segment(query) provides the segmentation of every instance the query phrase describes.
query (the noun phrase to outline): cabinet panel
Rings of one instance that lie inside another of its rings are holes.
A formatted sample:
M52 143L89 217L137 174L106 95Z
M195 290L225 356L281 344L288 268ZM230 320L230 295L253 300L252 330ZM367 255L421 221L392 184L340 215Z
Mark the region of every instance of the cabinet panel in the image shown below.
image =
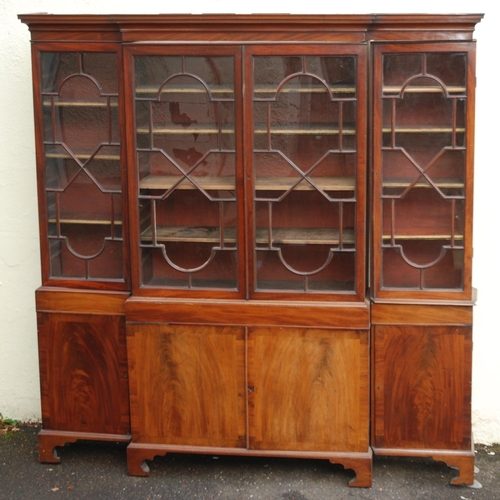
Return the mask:
M271 449L280 450L366 452L368 448L369 409L369 371L368 332L335 330L283 328L250 328L248 343L248 364L250 448L260 450Z
M153 324L128 324L127 328L132 426L134 442L164 444L176 444L197 446L246 447L246 410L244 329L231 327L183 326Z
M374 254L374 294L378 297L450 297L470 299L471 225L473 112L475 83L472 77L474 66L473 44L469 43L451 44L382 44L375 47L375 84L374 185L375 189Z
M39 157L39 184L44 280L69 286L92 287L99 281L101 287L116 289L124 288L127 274L126 263L128 258L124 243L124 192L125 180L121 169L122 145L120 114L121 84L118 77L118 67L121 63L119 52L111 44L106 47L89 44L74 51L60 50L60 45L37 45L35 52L40 64L34 66L35 84L40 93L35 93L35 104L39 110L37 124L37 137Z
M471 450L471 411L470 404L471 392L472 334L471 327L445 326L373 326L374 344L373 445L378 448Z
M127 434L129 430L129 416L125 321L123 315L79 314L38 312L38 318L43 425L45 430L114 434Z
M252 166L249 192L254 195L248 202L252 235L250 292L282 294L334 294L346 296L364 293L364 271L361 263L364 258L364 182L365 116L364 111L366 88L365 46L322 47L249 47L246 53L246 76L252 99L246 102L249 117L247 135L251 150L248 159Z

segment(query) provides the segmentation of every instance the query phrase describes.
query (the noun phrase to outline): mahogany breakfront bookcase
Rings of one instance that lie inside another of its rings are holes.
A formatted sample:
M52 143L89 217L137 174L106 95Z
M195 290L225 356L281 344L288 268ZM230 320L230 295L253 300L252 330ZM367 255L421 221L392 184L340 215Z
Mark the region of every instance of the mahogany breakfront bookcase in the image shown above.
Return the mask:
M43 284L37 293L43 428L39 436L41 462L58 462L55 447L80 439L128 441L128 469L132 475L148 475L146 460L171 452L326 459L355 471L351 486L370 487L372 455L425 456L459 468L456 484L473 483L474 465L470 407L473 290L471 286L475 43L471 36L482 15L177 15L32 15L20 15L32 33L35 118Z

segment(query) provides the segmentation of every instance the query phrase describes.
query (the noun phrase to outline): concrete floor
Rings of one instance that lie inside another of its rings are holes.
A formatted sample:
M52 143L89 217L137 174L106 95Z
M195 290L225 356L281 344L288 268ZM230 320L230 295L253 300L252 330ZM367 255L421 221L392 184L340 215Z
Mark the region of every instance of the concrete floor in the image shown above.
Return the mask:
M482 488L452 486L448 483L456 474L444 464L425 459L375 457L373 471L373 487L369 489L348 488L348 481L353 473L326 461L312 460L243 458L187 455L172 455L156 458L150 465L151 473L149 479L127 476L125 444L81 441L58 449L62 464L56 465L39 464L37 458L37 433L39 429L35 427L21 427L19 432L0 437L0 499L30 500L61 499L88 500L111 499L157 499L176 500L213 499L236 500L242 499L261 500L397 499L411 500L468 499L500 500L500 446L476 450L477 481Z

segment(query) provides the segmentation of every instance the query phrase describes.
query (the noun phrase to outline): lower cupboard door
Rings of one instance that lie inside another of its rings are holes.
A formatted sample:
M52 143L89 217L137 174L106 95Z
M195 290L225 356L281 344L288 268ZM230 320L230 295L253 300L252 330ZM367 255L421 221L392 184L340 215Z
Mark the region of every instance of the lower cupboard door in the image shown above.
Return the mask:
M369 444L369 366L368 331L285 328L251 328L248 335L249 447L256 450L270 449L275 450L367 452Z
M130 384L132 432L134 442L211 447L246 447L246 425L245 408L246 398L245 375L245 343L244 328L234 327L194 326L153 324L127 324L127 337Z
M79 314L38 312L38 322L43 425L46 430L115 434L126 434L130 433L129 424L128 386L125 335L125 319L123 315Z
M471 450L471 376L472 354L472 328L465 326L433 325L404 325L400 326L382 325L374 327L373 335L374 349L374 380L373 443L376 448L409 449L435 449Z

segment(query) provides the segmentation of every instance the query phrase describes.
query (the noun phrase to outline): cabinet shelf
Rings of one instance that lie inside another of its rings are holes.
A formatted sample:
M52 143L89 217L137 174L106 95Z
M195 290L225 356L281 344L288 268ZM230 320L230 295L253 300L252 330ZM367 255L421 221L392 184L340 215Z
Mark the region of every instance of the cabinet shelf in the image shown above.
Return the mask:
M221 239L220 236L220 228L212 226L199 226L193 227L187 226L157 226L156 231L157 242L182 242L215 243L219 243ZM229 227L224 229L224 239L225 243L236 243L236 227ZM141 241L152 241L153 237L152 227L151 227L142 232L141 237Z
M323 85L315 85L304 87L298 86L286 85L280 89L280 93L308 93L306 94L315 93L327 93L327 88ZM345 85L330 85L328 88L332 94L355 94L356 90L355 85L343 84ZM254 94L275 94L277 90L277 86L257 85L254 88Z
M339 134L355 136L356 130L354 126L350 126L345 128L340 129L337 125L325 123L309 123L307 124L301 124L296 128L290 127L290 124L280 125L273 125L269 131L271 134L280 135L341 135ZM268 132L267 125L256 123L254 131L255 134L267 134Z
M188 94L206 94L207 90L199 85L181 85L177 86L166 86L161 89L161 94L175 94L179 93ZM286 85L280 89L280 93L327 93L327 88L323 85L316 85L304 87L296 86ZM330 85L328 88L332 94L353 94L357 91L355 85L343 84L339 85ZM159 94L159 89L157 86L140 86L136 88L136 96ZM209 90L211 94L234 94L233 88L229 86L210 85ZM266 85L256 85L254 88L254 94L275 94L278 87Z
M220 128L213 126L201 124L189 124L186 126L170 124L168 127L153 127L151 133L156 134L188 135L195 134L234 134L234 127L222 127ZM140 127L136 130L138 134L149 134L150 132L149 127Z
M445 189L459 189L464 188L464 182L457 179L446 179L432 179L435 185L440 188ZM401 178L389 178L384 180L382 184L383 188L405 188L409 186L414 180L410 180ZM418 181L412 188L433 188L433 186L426 181Z
M422 134L420 133L428 134L457 133L465 133L465 127L458 127L454 128L446 125L438 126L412 125L414 126L400 126L394 128L394 132L397 133ZM384 127L382 130L383 134L392 133L393 129L390 127Z
M444 88L437 86L409 86L404 89L404 93L442 93ZM402 86L384 86L382 90L384 94L400 94L402 90ZM466 86L446 86L446 90L450 93L455 94L466 94Z
M122 220L117 220L113 221L107 220L82 219L73 219L65 218L59 220L59 224L70 224L77 225L75 224L96 225L122 225ZM57 219L50 219L47 221L51 224L57 223Z
M341 130L338 126L320 123L322 124L302 124L296 128L291 128L288 124L280 126L273 125L269 131L264 124L256 124L254 131L255 134L267 134L268 132L275 135L337 135L341 134L354 136L356 133L355 127L344 128ZM150 131L154 134L168 134L177 135L200 134L234 134L234 127L219 127L201 124L190 124L186 126L170 124L165 127L155 127ZM149 134L150 130L148 126L143 126L136 129L138 134Z
M316 184L320 189L327 191L350 191L355 189L355 177L310 177L310 180ZM285 177L257 177L255 181L255 189L259 191L263 190L270 191L281 191L290 189L298 180L297 178ZM235 178L230 176L217 177L213 176L193 177L194 179L201 188L205 190L235 190ZM149 175L141 180L139 184L140 189L160 189L164 190L169 189L175 185L181 178L180 176L158 175ZM315 189L310 183L303 179L294 189L300 191L311 191ZM185 179L175 188L183 190L192 190L197 188L190 180Z
M101 101L70 100L65 101L63 100L51 101L44 100L43 105L44 107L48 107L52 106L52 104L56 107L72 107L83 108L107 108L108 106L118 108L118 102L114 101L109 102ZM109 96L115 99L119 96ZM103 96L103 99L107 98Z
M351 191L355 190L355 177L308 177L313 182L321 189L325 191ZM263 191L267 190L272 191L281 191L290 189L298 180L297 178L283 177L257 177L255 181L255 190L259 191ZM296 191L311 191L317 189L306 180L302 180L298 185L293 188Z
M207 176L199 177L193 176L192 178L199 186L205 190L222 190L226 191L231 190L235 190L235 178L232 176ZM150 175L140 180L139 185L139 189L166 190L171 188L183 178L181 176L163 175ZM177 185L176 189L185 190L193 190L198 188L188 179L185 179Z
M394 240L401 241L399 240L404 240L411 241L409 240L422 241L429 241L450 240L452 237L450 234L439 234L433 235L425 234L416 234L410 235L395 235ZM457 234L453 236L453 240L463 240L463 235ZM392 237L391 235L382 235L382 239L385 241L393 239Z
M281 244L312 245L316 244L323 245L338 245L340 242L340 231L337 229L321 228L278 228L272 230L273 238L273 244ZM266 228L257 228L256 235L256 244L266 244L268 241L268 232ZM342 244L355 244L354 232L352 229L344 229L342 233Z
M92 157L94 160L107 161L120 161L120 155L108 154L98 154L94 155L89 153L75 153L74 156L79 160L88 160ZM46 158L55 159L73 159L72 155L65 153L58 153L50 152L45 155Z
M160 89L158 86L154 86L142 85L135 88L136 96L147 95L157 95L160 90L161 94L176 94L180 93L187 94L207 94L207 89L200 84L196 85L182 84L184 85L167 85ZM234 88L226 85L209 85L209 92L212 94L234 94Z
M277 228L272 231L273 237L272 244L319 244L336 245L340 243L340 234L338 229L314 228ZM156 228L157 241L162 242L185 242L216 243L220 243L220 228L212 226L185 227L175 226L160 226ZM257 228L256 233L256 244L268 244L268 232L267 228ZM224 229L224 243L236 243L236 227L229 227ZM342 242L345 244L355 244L354 231L351 229L344 229L342 236ZM149 228L141 233L141 240L146 241L152 241L152 228Z

